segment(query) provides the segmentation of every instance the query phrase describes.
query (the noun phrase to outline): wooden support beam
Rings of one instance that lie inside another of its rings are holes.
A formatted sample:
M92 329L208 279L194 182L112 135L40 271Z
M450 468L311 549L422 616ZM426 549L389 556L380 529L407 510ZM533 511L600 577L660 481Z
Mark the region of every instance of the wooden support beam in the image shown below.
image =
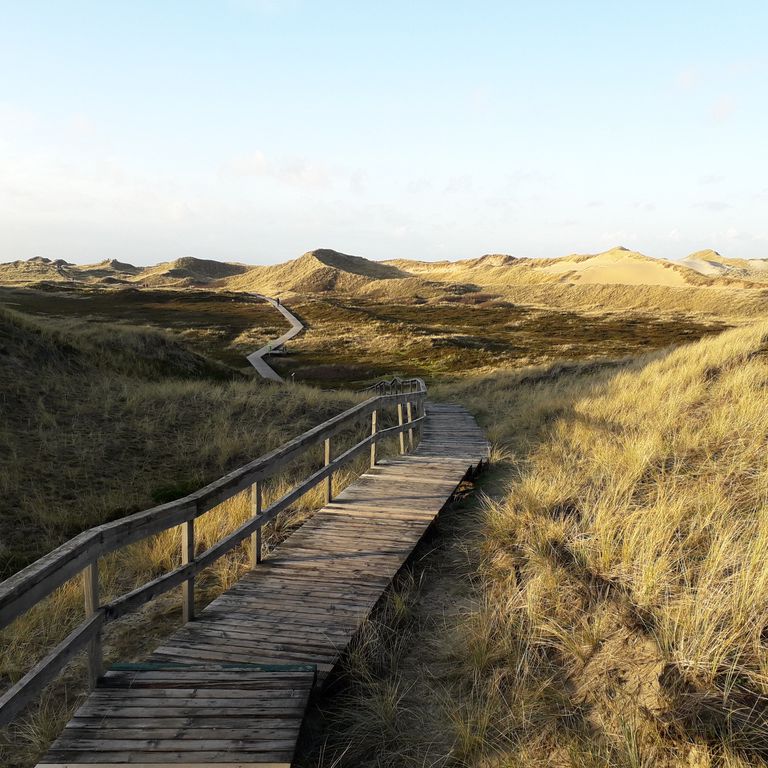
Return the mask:
M83 570L83 581L85 616L88 620L99 611L99 592L98 561L94 561ZM89 641L87 646L88 656L88 681L90 690L95 688L99 679L103 674L103 652L100 625L99 629Z
M409 451L413 452L414 446L414 438L413 427L411 426L408 430L408 437ZM413 419L413 415L412 402L409 400L406 405L406 409L407 421L410 423Z
M397 407L398 419L398 424L401 428L404 423L403 408L402 403L398 403ZM399 434L400 453L403 454L405 453L405 438L404 431L401 430Z
M376 453L376 442L375 438L377 431L377 411L373 409L371 416L371 434L374 439L372 440L370 448L370 463L371 467L375 467L377 458Z
M262 526L258 526L251 536L252 547L251 550L251 564L253 569L262 562ZM259 518L262 513L262 490L261 481L257 481L251 487L251 499L252 513L254 518Z
M182 531L182 566L194 562L195 552L194 520L186 521L181 527ZM195 577L194 574L183 582L182 587L182 595L183 621L186 623L192 621L195 613L194 600L194 585Z
M327 438L324 442L324 465L329 466L331 462L331 439ZM326 481L325 492L325 503L328 504L332 501L332 481L333 475L329 474Z

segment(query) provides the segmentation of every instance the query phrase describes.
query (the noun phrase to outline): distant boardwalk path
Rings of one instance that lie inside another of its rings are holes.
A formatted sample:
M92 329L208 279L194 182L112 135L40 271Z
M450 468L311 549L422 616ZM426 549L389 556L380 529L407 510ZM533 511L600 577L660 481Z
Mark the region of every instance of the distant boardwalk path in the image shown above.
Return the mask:
M470 469L488 458L488 443L472 416L460 406L426 403L423 418L410 419L411 395L391 395L389 401L408 404L409 419L399 427L401 454L390 461L375 462L375 442L360 443L365 451L370 443L374 466L325 506L242 579L171 636L144 664L118 666L104 675L40 765L74 768L126 764L146 767L164 764L226 768L287 767L291 764L309 692L315 683L321 684L424 533ZM404 446L413 439L413 426L421 428L422 440L409 454Z
M266 301L271 304L289 321L291 328L284 334L278 338L273 340L258 350L248 355L247 359L263 378L282 383L282 377L267 364L263 357L273 352L300 333L304 328L303 324L278 300L259 294L251 294Z

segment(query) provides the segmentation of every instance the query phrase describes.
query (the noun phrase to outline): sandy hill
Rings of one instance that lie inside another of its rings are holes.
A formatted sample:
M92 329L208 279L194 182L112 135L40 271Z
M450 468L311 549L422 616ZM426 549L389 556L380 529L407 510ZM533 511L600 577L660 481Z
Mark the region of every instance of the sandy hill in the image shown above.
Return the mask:
M155 287L160 286L178 287L208 285L242 274L247 271L248 267L244 265L189 257L183 257L173 261L146 268L136 275L136 281Z
M80 266L76 265L68 265L68 272L75 280L87 282L95 282L107 285L120 285L128 284L133 278L141 273L144 269L130 264L113 259L108 259L93 265Z
M326 249L321 249L308 252L296 259L277 265L251 268L236 278L226 282L229 289L279 294L294 293L298 294L359 291L372 282L381 280L394 281L410 276L391 264L386 264Z
M500 289L513 285L533 285L555 283L578 285L639 285L684 286L689 284L686 267L668 261L652 258L619 246L598 254L576 254L554 259L523 259L501 254L486 255L480 258L448 262L410 262L403 260L389 262L403 271L437 280L470 283L489 289Z
M627 285L658 285L670 287L682 287L690 284L686 278L686 268L668 261L649 257L620 246L598 254L568 256L538 267L539 272L556 277L562 282L568 282L576 284Z
M66 282L90 284L111 284L140 283L153 286L182 287L208 285L243 273L249 269L244 265L187 257L149 267L137 267L131 264L112 259L89 265L72 264L62 260L53 261L40 257L34 257L28 260L0 264L0 283L18 285L51 282L57 283Z
M598 312L627 310L663 314L686 313L716 317L752 317L768 315L768 297L764 289L768 271L762 279L758 267L749 272L744 269L713 274L704 274L682 262L657 259L619 246L598 254L577 254L551 259L531 259L497 255L452 262L426 262L401 260L387 262L427 283L441 285L444 296L455 291L448 287L462 286L485 294L495 295L517 304Z
M34 257L25 261L21 260L5 263L0 263L0 283L21 285L37 283L45 281L62 282L70 282L78 279L77 273L73 266L62 260L53 261L42 257Z
M319 249L307 253L301 258L310 261L314 260L327 267L375 279L387 279L398 278L406 276L403 271L392 265L342 253L328 249Z
M596 254L574 254L558 258L519 258L503 254L490 254L470 259L432 262L401 259L378 262L328 249L317 249L279 265L251 266L188 257L146 268L111 260L86 267L40 258L0 265L0 284L21 285L56 283L184 288L209 287L289 297L340 295L364 297L378 301L455 301L468 292L530 305L600 311L630 309L656 312L677 311L726 315L763 315L768 305L764 291L768 278L768 261L725 258L713 250L700 251L679 261L660 260L620 246Z
M708 276L726 276L741 279L763 281L768 279L768 259L750 259L728 258L711 249L706 249L694 253L682 259L680 263L700 274Z
M681 287L716 283L720 278L758 279L764 275L768 279L768 261L725 259L714 251L702 251L677 262L655 259L620 246L598 254L576 254L554 259L530 259L501 254L490 254L474 259L431 262L401 259L379 262L327 249L317 249L282 264L250 267L246 265L187 257L144 268L113 260L82 266L38 257L0 265L0 284L30 284L38 282L139 283L154 287L179 287L212 286L274 294L307 294L335 292L416 293L434 294L435 287L444 284L499 290L512 286L552 284L583 285L616 285Z
M87 265L80 267L73 265L67 265L73 270L75 270L85 275L101 276L117 274L122 275L136 275L143 271L143 268L137 267L128 263L122 262L115 259L108 259L93 265Z

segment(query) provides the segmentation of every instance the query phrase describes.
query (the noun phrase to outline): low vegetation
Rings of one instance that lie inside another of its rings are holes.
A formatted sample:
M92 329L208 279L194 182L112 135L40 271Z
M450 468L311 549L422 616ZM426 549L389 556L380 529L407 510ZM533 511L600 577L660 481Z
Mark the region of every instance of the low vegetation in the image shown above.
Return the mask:
M232 379L227 369L196 353L171 336L158 331L71 320L51 323L4 310L0 316L0 401L5 417L0 428L0 519L4 533L0 555L0 575L8 575L81 530L189 492L349 406L358 399L355 394L323 391L297 386L284 389L258 379Z
M284 375L320 385L343 386L398 372L404 375L418 375L435 382L450 376L512 368L560 359L611 358L687 342L722 331L727 326L722 320L701 320L684 317L658 317L647 314L590 314L513 304L494 295L468 291L421 303L391 303L366 300L319 299L290 304L309 330L290 344L290 354L276 361L276 366Z
M367 645L365 670L358 672L353 651L345 696L320 708L331 725L313 748L315 764L397 766L720 766L764 765L768 759L768 682L766 528L768 325L763 324L684 347L613 364L560 366L493 376L440 389L440 396L463 399L484 421L499 448L496 470L486 481L486 501L442 524L447 538L420 578L421 590L402 632L387 633L393 620L384 612L376 646Z
M299 385L283 387L255 379L230 378L229 369L195 352L173 336L151 329L67 320L54 323L3 309L0 314L0 407L5 417L0 428L0 530L0 566L4 578L84 529L184 495L361 400L351 392L324 392ZM0 688L15 681L83 619L82 590L76 578L0 633ZM33 765L61 728L84 690L83 669L76 665L13 728L0 730L0 765L12 767ZM180 564L179 531L172 529L101 560L100 576L103 598L115 597ZM106 638L107 662L141 657L179 621L179 597L172 594L143 611L111 626ZM211 546L253 513L246 493L200 517L195 532L199 548ZM247 566L248 550L242 547L207 571L200 581L199 600L203 603L233 583ZM265 502L278 497L321 461L320 449L265 486ZM305 496L292 515L282 516L265 538L269 548L321 502L319 492ZM362 467L351 467L347 475L337 473L336 482L341 486Z
M47 319L87 322L92 330L104 325L103 333L109 337L114 325L150 327L173 336L183 345L226 366L230 377L236 372L253 373L244 357L271 339L281 335L286 329L286 322L269 304L249 294L207 290L141 289L135 287L43 286L36 289L0 287L0 303L8 308Z
M475 412L495 446L495 468L479 482L482 494L453 505L349 651L344 668L315 704L304 735L301 766L494 766L737 768L768 763L768 589L765 450L768 439L768 323L726 330L765 301L752 287L740 303L717 307L737 294L723 286L512 284L497 288L448 283L421 294L414 278L380 274L381 295L352 299L332 290L339 277L305 259L309 277L321 268L330 286L325 294L288 302L308 328L273 365L286 377L343 388L396 372L426 376L434 399L459 399ZM285 329L279 314L245 296L214 292L77 286L61 290L3 289L2 299L27 313L0 311L0 457L0 577L8 575L84 528L184 494L358 401L350 390L324 391L299 384L279 388L246 374L241 355ZM75 580L1 634L0 680L13 681L82 618L80 586ZM31 766L58 732L84 690L82 669L75 665L15 727L0 732L0 765ZM116 595L179 564L178 534L172 530L103 560L100 574L105 596ZM139 614L111 625L106 637L107 660L140 658L181 619L178 595L171 594ZM201 517L197 532L201 548L214 543L252 513L246 494ZM248 565L244 546L200 578L201 602L231 585ZM311 494L267 538L271 547L321 501ZM273 498L320 460L319 454L274 481L266 492ZM396 300L386 298L387 283L398 283ZM355 286L367 275L352 270Z

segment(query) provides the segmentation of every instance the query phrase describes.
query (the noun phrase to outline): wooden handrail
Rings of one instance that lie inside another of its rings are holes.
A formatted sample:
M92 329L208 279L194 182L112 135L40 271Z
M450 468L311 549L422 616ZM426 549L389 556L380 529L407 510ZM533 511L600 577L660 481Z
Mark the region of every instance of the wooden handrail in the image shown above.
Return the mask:
M84 647L89 646L90 676L94 680L100 673L100 636L102 625L136 609L176 586L185 585L185 619L194 618L194 576L251 536L260 548L261 528L319 483L327 481L326 498L330 498L330 479L335 472L369 447L374 464L376 443L389 436L400 435L401 453L405 450L405 433L412 448L413 429L422 422L426 387L421 379L393 380L374 385L378 394L311 429L269 453L230 472L199 490L184 497L88 530L71 539L0 584L0 629L32 608L81 571L85 576L87 618L40 663L0 697L0 725L8 722ZM261 511L200 555L194 554L194 520L228 499L274 475L309 448L324 442L325 465L262 511L260 502L254 507ZM186 526L185 555L181 566L106 604L98 605L98 583L95 579L99 558L127 545L182 524ZM372 433L331 461L328 440L338 432L367 417L372 418ZM399 424L385 429L377 429L377 412L386 406L397 406ZM260 559L260 551L251 558L255 565ZM404 404L408 415L407 422L402 418ZM412 417L412 406L416 404L416 416Z
M405 379L395 376L390 381L383 380L359 390L362 392L374 391L380 394L396 394L405 392L412 393L418 392L422 390L426 391L426 386L422 378L417 377Z

